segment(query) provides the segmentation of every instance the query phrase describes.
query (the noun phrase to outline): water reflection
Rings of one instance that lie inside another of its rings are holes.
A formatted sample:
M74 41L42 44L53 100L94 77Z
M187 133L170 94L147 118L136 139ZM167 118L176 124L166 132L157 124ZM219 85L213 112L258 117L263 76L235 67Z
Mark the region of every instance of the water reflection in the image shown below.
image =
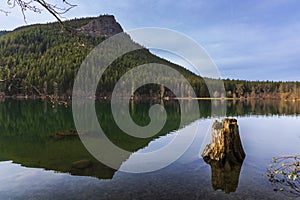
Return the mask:
M212 186L214 190L219 190L219 189L225 192L226 193L235 192L238 186L240 173L243 162L234 162L227 160L224 162L212 161L208 163L210 165L211 169L211 178Z
M289 115L300 114L300 101L283 101L267 99L268 100L264 100L260 99L262 100L257 100L229 101L227 103L227 115L230 116L235 116L254 115Z
M40 101L21 101L7 100L0 103L0 161L12 161L27 167L42 168L55 171L69 173L75 175L91 176L103 179L110 179L115 175L115 170L105 166L96 160L85 148L77 137L73 136L62 138L58 138L52 137L56 132L75 129L73 122L71 108L58 105L53 109L51 104ZM122 148L134 152L146 147L151 141L167 134L174 130L177 130L180 119L180 110L178 102L164 101L162 105L166 108L168 116L167 122L161 131L156 135L150 138L141 139L132 137L125 134L115 125L108 103L100 103L96 104L97 115L103 129L108 135L109 139ZM242 115L261 114L292 115L300 113L300 102L261 101L257 102L249 101L227 101L227 115L233 116ZM214 189L222 189L228 192L234 191L238 182L238 178L241 166L235 163L226 163L222 166L211 163L213 183ZM151 104L160 102L131 102L131 116L136 123L142 125L146 125L149 121L148 111ZM211 110L211 101L199 101L199 107L201 116L189 116L189 119L184 124L188 124L200 118L206 118L210 116ZM185 101L184 105L186 110L189 110L189 101ZM225 103L221 101L213 101L217 106Z
M96 160L86 149L77 135L71 134L75 131L71 110L72 109L57 105L52 108L52 105L41 101L5 101L0 104L0 110L2 114L0 117L0 161L12 161L26 167L43 168L47 170L52 170L83 176L92 176L101 179L110 179L114 176L115 170L108 167ZM134 152L148 145L149 142L178 128L180 117L180 111L176 109L178 105L174 103L164 106L169 116L165 125L159 133L149 138L136 138L126 134L116 126L108 103L96 103L97 116L103 129L107 135L107 137L117 145L131 152ZM134 120L142 125L148 123L148 112L150 104L132 103L131 115ZM94 140L95 136L93 132L89 132L87 136L90 140ZM119 163L119 167L129 157L127 157Z

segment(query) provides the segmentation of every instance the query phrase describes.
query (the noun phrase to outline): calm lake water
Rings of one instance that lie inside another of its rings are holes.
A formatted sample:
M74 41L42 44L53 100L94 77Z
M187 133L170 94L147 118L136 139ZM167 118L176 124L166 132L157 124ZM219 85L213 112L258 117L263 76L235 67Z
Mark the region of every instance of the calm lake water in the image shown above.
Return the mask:
M210 117L211 102L220 106L222 101L199 101L201 116L197 117L193 116L185 125L179 128L180 110L177 102L164 102L164 106L168 114L168 119L163 129L153 138L139 139L131 137L123 133L114 123L109 104L104 102L96 104L97 115L102 128L110 139L119 146L134 153L121 164L120 168L133 163L135 152L151 151L164 145L177 134L186 134L193 126L198 126L196 138L193 143L183 155L174 163L158 171L146 173L127 173L107 167L99 162L89 154L77 136L60 136L54 133L61 131L75 129L71 108L61 105L53 106L49 103L40 101L24 101L6 100L0 104L0 199L300 199L283 192L275 192L273 186L265 175L272 157L300 154L300 102L255 101L249 102L227 101L227 116L237 118L242 142L246 154L246 158L241 166L237 166L230 172L224 174L221 169L214 169L213 175L210 167L200 156L205 145L209 143L210 129L216 118ZM129 104L133 120L140 125L145 125L149 122L148 111L153 102L136 103ZM79 168L75 163L87 159L91 164ZM188 107L190 102L186 101L182 104Z

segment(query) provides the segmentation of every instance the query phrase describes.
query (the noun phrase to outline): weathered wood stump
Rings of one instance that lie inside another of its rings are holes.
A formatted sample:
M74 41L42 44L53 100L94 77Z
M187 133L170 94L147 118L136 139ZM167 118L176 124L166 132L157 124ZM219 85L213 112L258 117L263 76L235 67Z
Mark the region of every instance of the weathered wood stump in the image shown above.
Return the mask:
M226 118L221 122L215 121L212 128L212 136L211 143L206 146L202 154L203 159L206 161L213 160L217 161L221 161L230 160L240 162L238 161L243 161L245 157L245 153L243 149L239 134L239 131L236 119L232 119Z
M212 185L215 190L220 189L227 193L234 192L238 186L239 176L243 161L246 155L243 149L241 141L239 134L239 131L236 119L225 118L221 122L215 121L212 128L212 136L211 143L206 146L202 154L203 160L211 166L212 180Z

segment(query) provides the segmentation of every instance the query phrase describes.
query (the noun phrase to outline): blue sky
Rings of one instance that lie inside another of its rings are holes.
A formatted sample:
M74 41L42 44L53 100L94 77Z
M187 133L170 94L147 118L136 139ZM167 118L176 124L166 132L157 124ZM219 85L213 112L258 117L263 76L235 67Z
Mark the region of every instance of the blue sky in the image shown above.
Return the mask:
M172 29L183 33L197 41L200 45L204 47L219 69L222 78L228 78L254 80L300 80L300 1L296 0L254 0L250 1L228 0L208 1L210 0L186 0L182 1L166 0L155 1L137 0L69 0L69 2L79 5L64 16L69 19L88 16L97 16L105 13L114 15L125 31L136 28L149 27L159 27ZM4 1L0 7L11 12L7 17L0 12L0 30L8 29L10 30L20 26L26 25L20 12L17 8L12 9L8 9ZM27 20L28 24L35 23L43 23L56 20L50 15L45 12L39 15L27 13ZM165 54L162 52L156 52L172 61L184 64L185 63L175 57Z

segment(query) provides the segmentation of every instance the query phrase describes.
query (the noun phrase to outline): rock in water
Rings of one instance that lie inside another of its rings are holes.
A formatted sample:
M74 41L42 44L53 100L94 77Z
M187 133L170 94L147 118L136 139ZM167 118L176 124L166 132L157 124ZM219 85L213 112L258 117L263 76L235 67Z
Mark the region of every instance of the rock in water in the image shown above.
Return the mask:
M243 149L239 134L239 131L236 119L224 118L221 122L215 121L212 128L212 136L211 143L206 146L202 154L203 159L207 162L211 160L220 161L231 160L229 161L243 162L246 154Z
M239 131L236 119L224 118L221 123L217 121L213 123L212 132L212 136L211 143L206 146L202 154L204 161L210 165L211 169L212 185L215 190L221 189L226 193L235 192L238 185L240 172L245 155L239 135Z

